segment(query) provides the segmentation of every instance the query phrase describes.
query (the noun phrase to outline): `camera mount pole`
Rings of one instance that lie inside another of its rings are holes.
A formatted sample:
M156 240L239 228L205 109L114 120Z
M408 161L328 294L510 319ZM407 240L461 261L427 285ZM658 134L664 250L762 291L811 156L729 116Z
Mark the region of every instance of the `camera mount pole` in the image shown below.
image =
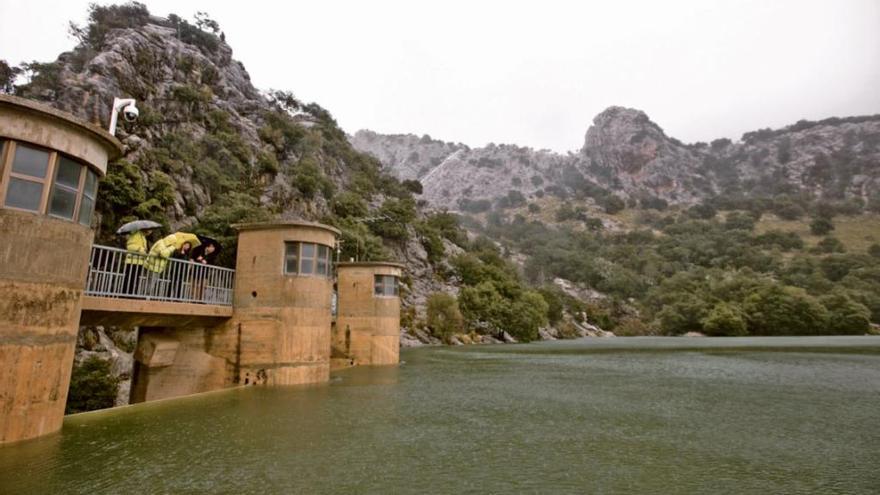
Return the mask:
M136 104L134 99L126 99L114 98L110 121L109 129L108 130L110 134L115 136L116 129L118 120L118 115L121 110L127 106Z

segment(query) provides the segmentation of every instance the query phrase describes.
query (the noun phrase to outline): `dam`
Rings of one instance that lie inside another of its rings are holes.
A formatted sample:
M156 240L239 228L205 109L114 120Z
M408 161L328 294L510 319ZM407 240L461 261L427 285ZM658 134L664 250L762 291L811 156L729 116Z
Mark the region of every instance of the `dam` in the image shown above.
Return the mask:
M331 367L379 364L398 364L400 305L397 289L403 266L395 263L339 264L333 259L340 231L330 226L300 220L236 225L238 245L235 269L204 265L185 260L161 259L108 246L94 245L93 217L101 178L106 174L108 163L122 156L123 146L112 134L68 114L23 98L0 94L0 445L47 435L60 429L69 387L78 330L81 325L135 326L139 328L130 402L144 402L246 385L290 385L328 382ZM336 330L333 299L338 298L344 328ZM336 333L356 343L356 347L332 346ZM337 264L345 281L336 288Z

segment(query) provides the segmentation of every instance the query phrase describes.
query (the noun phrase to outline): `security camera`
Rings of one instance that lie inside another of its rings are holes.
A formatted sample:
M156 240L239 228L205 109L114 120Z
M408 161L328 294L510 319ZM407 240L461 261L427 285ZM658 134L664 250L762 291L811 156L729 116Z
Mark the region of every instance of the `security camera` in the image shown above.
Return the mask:
M119 113L122 112L124 119L128 122L133 122L139 117L139 111L136 106L134 99L126 99L114 98L111 116L110 120L109 133L115 135Z
M132 103L123 108L123 115L126 121L131 122L136 121L139 115L139 109L134 105L136 104Z

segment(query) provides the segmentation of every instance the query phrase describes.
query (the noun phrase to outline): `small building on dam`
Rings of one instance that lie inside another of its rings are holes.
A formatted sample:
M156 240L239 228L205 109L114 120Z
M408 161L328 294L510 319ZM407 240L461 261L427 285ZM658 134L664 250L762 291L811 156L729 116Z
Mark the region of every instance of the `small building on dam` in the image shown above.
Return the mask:
M131 393L131 403L161 399L245 385L289 385L327 382L332 368L354 365L396 365L399 360L400 301L397 289L403 265L383 262L334 263L339 230L326 225L296 220L237 225L238 245L235 270L174 259L159 259L113 247L95 245L91 225L101 177L106 173L108 163L122 155L122 145L113 135L64 112L14 96L0 95L0 444L38 437L61 429L72 369L78 329L82 325L139 326Z

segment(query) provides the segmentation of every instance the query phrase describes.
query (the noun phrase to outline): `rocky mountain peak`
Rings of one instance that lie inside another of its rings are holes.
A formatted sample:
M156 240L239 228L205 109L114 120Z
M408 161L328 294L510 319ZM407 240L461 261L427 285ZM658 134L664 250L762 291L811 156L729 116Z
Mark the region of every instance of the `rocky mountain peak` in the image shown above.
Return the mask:
M675 143L671 142L660 127L655 123L641 110L616 106L612 106L597 115L587 132L581 153L613 168L616 172L630 174L638 173L647 165L664 154L675 154Z

